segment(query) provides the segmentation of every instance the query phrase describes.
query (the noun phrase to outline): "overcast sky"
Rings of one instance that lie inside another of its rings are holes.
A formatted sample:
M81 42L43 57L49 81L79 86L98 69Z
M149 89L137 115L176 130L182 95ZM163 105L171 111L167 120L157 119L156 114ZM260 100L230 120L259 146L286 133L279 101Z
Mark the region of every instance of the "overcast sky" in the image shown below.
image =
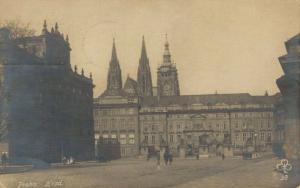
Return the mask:
M115 36L117 53L122 71L123 84L128 74L135 79L140 55L142 35L144 35L152 73L153 83L156 87L156 73L158 65L162 62L163 47L166 32L168 36L172 57L178 69L181 94L201 94L214 93L217 89L218 93L236 93L247 92L254 95L262 95L267 89L271 95L279 91L274 81L283 74L277 58L285 53L284 42L288 39L300 32L300 0L143 0L53 0L0 0L0 20L19 19L24 22L30 22L32 27L40 34L42 28L43 20L47 19L49 29L55 22L59 22L59 30L69 35L72 50L71 59L72 64L84 69L86 73L92 72L96 87L94 91L96 97L106 89L107 70L111 54L112 38Z

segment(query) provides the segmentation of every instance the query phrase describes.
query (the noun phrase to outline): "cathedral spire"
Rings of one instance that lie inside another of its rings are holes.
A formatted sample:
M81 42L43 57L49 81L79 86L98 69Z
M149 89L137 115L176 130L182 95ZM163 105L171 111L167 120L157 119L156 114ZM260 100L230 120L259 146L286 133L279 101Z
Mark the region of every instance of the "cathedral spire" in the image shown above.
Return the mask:
M108 95L114 95L118 93L122 88L122 80L121 71L119 63L117 56L116 48L115 43L115 39L113 39L113 43L111 59L109 64L109 68L107 82L107 92L104 92Z
M59 33L58 28L58 23L56 21L55 26L55 33Z
M171 58L171 56L169 48L169 43L167 37L167 33L166 35L166 41L164 45L163 63L162 64L158 69L157 74L157 88L158 96L179 96L180 94L179 84L178 79L178 75L176 66L172 63Z
M166 41L164 47L165 45L163 59L163 64L171 64L171 55L169 49L169 44L167 36L167 34L164 36L166 37Z
M112 50L111 61L116 60L118 60L117 57L116 49L115 44L115 40L113 37L113 45Z
M44 20L42 32L43 36L44 35L48 33L46 20Z
M138 94L141 96L152 96L153 94L152 87L152 83L151 72L149 64L149 60L147 56L145 41L144 36L142 38L142 43L141 56L139 62L137 77L138 87Z
M141 56L141 60L143 58L147 58L147 54L145 44L144 35L142 38L142 45Z

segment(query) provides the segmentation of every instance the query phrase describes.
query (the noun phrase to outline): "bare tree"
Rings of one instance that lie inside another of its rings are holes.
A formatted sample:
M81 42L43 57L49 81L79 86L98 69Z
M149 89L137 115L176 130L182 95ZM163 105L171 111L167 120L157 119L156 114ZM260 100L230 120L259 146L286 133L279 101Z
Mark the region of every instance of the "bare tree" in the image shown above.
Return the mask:
M31 28L29 23L25 24L20 21L21 20L16 19L14 20L9 20L1 21L0 19L0 27L5 27L10 30L11 34L10 35L11 39L15 39L22 38L30 36L33 36L35 34L35 30L34 30Z

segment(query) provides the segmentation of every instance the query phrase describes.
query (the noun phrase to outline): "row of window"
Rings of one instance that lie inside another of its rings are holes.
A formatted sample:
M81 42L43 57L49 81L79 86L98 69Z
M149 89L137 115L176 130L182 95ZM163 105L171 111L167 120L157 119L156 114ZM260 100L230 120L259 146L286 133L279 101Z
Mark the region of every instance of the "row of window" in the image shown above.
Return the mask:
M152 144L160 143L164 142L164 139L162 135L159 135L158 139L157 140L156 135L150 135L152 136L145 135L144 137L144 141L143 142L147 144L151 143Z
M114 134L102 134L102 136L104 139L109 138L115 139L119 140L119 141L121 145L128 144L135 144L135 137L134 133L129 133L131 134L118 134L120 135Z
M265 132L257 133L257 135L256 137L254 132L250 132L252 133L247 133L235 134L234 141L240 141L241 137L243 142L248 141L246 140L250 138L253 140L258 139L256 140L265 141L271 142L272 135L271 132ZM144 142L147 143L156 144L157 140L155 135L145 135L144 138ZM176 135L170 134L169 137L169 142L171 143L175 143L175 139ZM182 141L182 137L181 135L177 135L176 143L180 143ZM192 139L192 135L188 135L186 136L187 140L191 140ZM220 136L224 138L224 134L215 134L216 137L220 137ZM160 135L160 140L163 140L162 135Z
M241 135L242 137L242 141L247 141L248 138L251 138L253 140L258 139L256 140L265 141L271 142L272 135L271 132L266 132L268 133L264 132L256 133L250 132L252 133L242 133L242 135L240 134L235 134L235 140L238 141L241 139Z
M162 112L166 110L205 110L210 109L208 110L215 109L244 109L257 108L255 109L264 108L271 108L275 106L272 104L263 104L259 105L255 104L251 105L248 104L244 105L221 105L203 104L195 104L189 105L185 104L183 105L174 105L163 107L142 108L141 111L144 112ZM256 112L259 113L261 112Z
M233 113L231 114L231 118L250 117L273 117L273 113L271 112L247 112L243 113ZM228 113L215 113L213 114L202 114L204 117L209 118L227 118L229 117ZM142 116L141 115L140 120L156 120L165 119L165 116L153 116L150 115L146 116ZM191 115L187 114L170 114L168 119L172 118L179 119L186 118L190 119L191 117Z
M136 109L130 108L123 108L121 109L107 109L95 110L94 113L95 116L116 115L128 115L128 114L130 115L135 113L136 111Z

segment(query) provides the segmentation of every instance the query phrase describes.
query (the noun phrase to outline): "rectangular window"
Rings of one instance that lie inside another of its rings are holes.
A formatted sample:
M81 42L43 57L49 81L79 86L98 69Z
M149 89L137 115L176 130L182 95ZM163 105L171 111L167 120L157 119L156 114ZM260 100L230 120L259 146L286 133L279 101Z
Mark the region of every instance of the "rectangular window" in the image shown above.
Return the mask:
M267 141L270 142L271 142L271 133L270 132L266 135L269 135L267 137Z
M152 144L155 144L155 136L153 134L152 139Z
M245 133L243 133L243 141L245 141L247 137L247 134Z
M144 139L145 141L145 143L148 143L148 136L146 134Z
M116 134L111 134L111 138L116 139L117 138Z
M135 136L132 132L130 135L129 133L129 144L135 144Z
M124 145L125 143L126 145L126 134L120 134L120 144Z
M181 143L181 135L177 135L177 143Z
M170 135L170 143L173 143L173 135Z
M104 138L108 138L108 134L103 134L102 137Z
M265 140L265 133L261 132L263 133L260 133L260 140Z
M235 134L235 140L238 141L239 141L239 134Z

